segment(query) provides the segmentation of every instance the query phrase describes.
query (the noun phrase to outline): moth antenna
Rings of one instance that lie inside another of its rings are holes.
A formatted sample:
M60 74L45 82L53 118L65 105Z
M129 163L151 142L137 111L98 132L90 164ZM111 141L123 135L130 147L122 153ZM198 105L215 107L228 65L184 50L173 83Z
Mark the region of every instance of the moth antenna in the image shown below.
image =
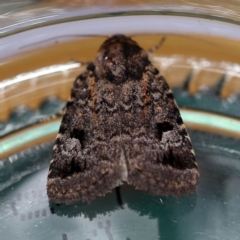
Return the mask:
M153 53L154 52L161 47L164 42L166 39L166 37L162 37L160 41L153 47L148 50L149 53Z
M174 36L179 37L185 38L186 39L190 39L196 41L204 42L205 43L216 46L216 43L210 40L207 40L203 39L199 36L193 36L191 35L189 36L185 34L181 34L167 33L162 33L163 34L161 35L165 34L170 37ZM139 36L143 36L143 34L133 34L129 35L125 35L131 38L137 37ZM155 47L152 48L154 52L154 48L156 51L160 46L158 46L161 41L163 40L161 39L157 45L158 47L155 49ZM151 34L148 35L150 36L162 34L160 33L153 33ZM162 38L167 38L164 36L163 36ZM151 48L149 51L152 52Z
M119 186L115 188L116 196L118 204L122 210L123 208L124 210L124 208L123 204L124 206L121 195L120 186Z

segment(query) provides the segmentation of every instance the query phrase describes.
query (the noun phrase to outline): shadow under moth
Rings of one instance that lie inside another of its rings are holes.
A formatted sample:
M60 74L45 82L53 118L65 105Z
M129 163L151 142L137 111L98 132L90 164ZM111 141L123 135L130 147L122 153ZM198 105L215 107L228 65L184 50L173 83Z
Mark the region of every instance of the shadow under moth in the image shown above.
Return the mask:
M86 71L78 76L74 83L62 120L59 132L56 138L48 175L47 188L48 197L51 202L71 204L80 200L90 202L98 196L104 195L125 182L134 186L138 189L145 190L154 195L172 195L178 197L183 194L191 194L196 190L200 176L189 136L181 118L180 113L172 92L164 78L148 59L148 53L133 40L123 35L114 35L103 43L99 50L97 58L87 66Z

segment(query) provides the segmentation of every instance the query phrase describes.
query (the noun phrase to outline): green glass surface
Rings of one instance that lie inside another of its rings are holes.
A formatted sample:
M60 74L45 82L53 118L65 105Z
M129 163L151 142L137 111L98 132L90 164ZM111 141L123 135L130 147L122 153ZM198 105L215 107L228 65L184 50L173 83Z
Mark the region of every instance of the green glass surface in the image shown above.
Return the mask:
M199 188L195 194L178 198L158 196L151 196L146 192L135 190L132 186L124 185L120 188L124 204L124 209L120 208L117 203L114 191L103 197L99 197L90 204L82 203L71 205L56 205L48 202L46 194L46 183L48 167L48 163L51 158L51 144L41 148L28 151L28 157L21 161L22 168L28 169L31 161L37 157L39 161L32 165L32 170L22 176L19 173L17 181L2 189L0 193L0 202L1 222L0 234L8 239L51 239L55 240L78 239L105 239L109 240L158 239L195 239L199 240L214 239L239 239L240 211L239 203L240 193L240 160L237 140L207 133L190 131L199 166L201 177ZM19 153L16 158L19 162L24 155ZM220 144L227 142L224 149Z

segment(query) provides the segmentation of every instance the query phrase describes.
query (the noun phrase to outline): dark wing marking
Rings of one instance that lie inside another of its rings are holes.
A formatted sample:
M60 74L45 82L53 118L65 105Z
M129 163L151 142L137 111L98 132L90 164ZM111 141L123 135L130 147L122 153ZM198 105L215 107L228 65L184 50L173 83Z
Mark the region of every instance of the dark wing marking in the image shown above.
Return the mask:
M127 160L128 172L128 178L127 182L135 186L139 189L146 190L152 194L161 195L170 195L179 196L182 194L189 194L195 191L199 180L199 174L194 152L189 136L184 125L172 93L168 85L165 80L152 65L148 65L144 73L141 82L134 80L129 81L123 85L121 107L123 119L122 127L124 147L124 152Z
M113 188L121 184L122 176L124 172L124 163L120 161L123 158L120 144L120 131L118 115L119 113L116 90L113 84L106 80L99 80L93 75L93 71L89 70L79 76L75 82L71 93L71 97L67 103L66 110L55 143L48 176L47 191L50 201L57 203L65 203L69 204L74 203L80 200L89 202L97 196L101 196L108 192Z

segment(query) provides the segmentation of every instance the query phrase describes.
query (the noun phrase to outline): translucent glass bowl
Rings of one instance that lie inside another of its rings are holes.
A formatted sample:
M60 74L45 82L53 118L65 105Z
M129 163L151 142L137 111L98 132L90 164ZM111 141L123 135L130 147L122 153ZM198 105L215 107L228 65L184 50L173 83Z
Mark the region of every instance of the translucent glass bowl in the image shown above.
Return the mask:
M134 3L116 2L114 6L107 2L105 8L91 3L79 6L76 0L66 5L55 0L47 3L25 2L26 6L13 12L5 12L1 31L2 37L0 47L1 56L0 109L0 133L1 137L0 154L0 201L1 223L0 232L4 239L115 239L217 239L239 239L240 211L239 201L240 191L240 150L239 146L240 130L239 72L240 34L238 23L239 14L236 2L214 2L203 5L193 1L187 3L163 2L154 5L150 2L142 2ZM69 95L71 86L75 78L85 67L85 63L91 61L96 56L98 48L106 37L115 33L130 34L143 48L149 49L155 46L164 34L166 40L162 47L152 54L151 59L165 77L172 88L183 118L189 131L196 154L201 176L200 184L196 193L190 196L183 196L178 199L172 197L152 196L125 184L122 188L122 195L125 209L120 209L117 203L114 191L93 201L90 205L83 203L68 206L49 203L46 193L46 179L53 144L61 119L57 118L45 122L41 121L62 109Z

